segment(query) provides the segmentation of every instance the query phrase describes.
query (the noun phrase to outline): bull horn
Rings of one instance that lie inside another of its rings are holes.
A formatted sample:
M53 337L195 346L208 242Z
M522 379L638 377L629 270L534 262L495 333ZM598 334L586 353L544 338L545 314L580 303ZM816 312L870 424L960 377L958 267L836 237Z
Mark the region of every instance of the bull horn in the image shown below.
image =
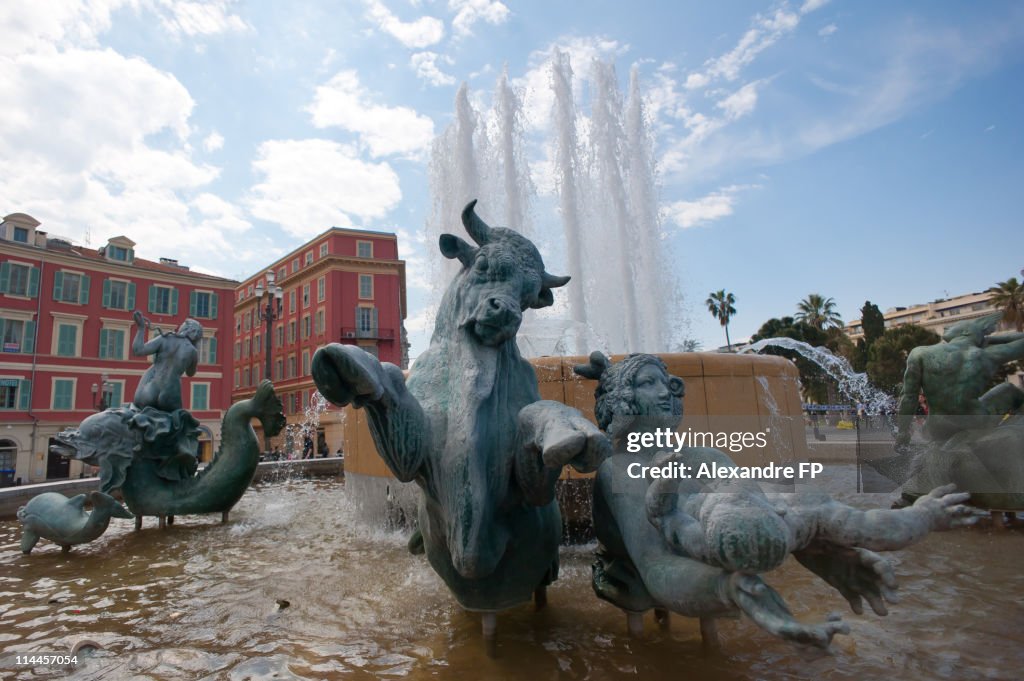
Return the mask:
M478 200L474 199L466 205L462 212L462 221L466 230L473 240L480 246L487 244L490 240L490 227L477 215L474 209Z
M559 276L550 274L545 271L542 275L542 288L557 288L566 285L570 280L572 276Z

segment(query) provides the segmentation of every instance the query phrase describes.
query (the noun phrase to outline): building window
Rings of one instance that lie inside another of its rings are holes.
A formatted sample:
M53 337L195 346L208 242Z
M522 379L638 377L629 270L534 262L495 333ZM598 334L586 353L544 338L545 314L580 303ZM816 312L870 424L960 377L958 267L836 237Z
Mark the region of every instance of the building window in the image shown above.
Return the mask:
M0 378L0 409L9 410L28 410L30 405L31 397L31 383L27 380L20 380L16 378Z
M199 362L211 364L217 364L217 339L214 337L204 337L200 339L198 346Z
M323 309L317 310L316 319L315 331L317 335L322 335L325 331L325 312Z
M29 230L25 228L19 227L14 227L12 240L16 242L23 243L28 243Z
M296 289L292 289L289 293L289 308L287 312L292 313L296 312L297 308L296 299Z
M284 360L278 359L275 361L274 372L274 380L279 381L282 379L283 361Z
M276 331L277 336L276 343L279 348L284 345L284 328L283 324L277 326Z
M287 268L288 267L284 266L278 270L278 283L280 283L287 275Z
M35 297L38 292L39 269L28 265L6 261L0 264L0 293L5 293L14 296Z
M178 292L176 288L154 285L150 285L149 292L148 309L150 313L169 315L176 315L178 312Z
M323 276L318 279L317 284L317 298L318 302L324 302L326 295L326 278L327 277Z
M288 358L288 371L287 378L294 378L296 374L296 359L294 355L290 355Z
M289 322L288 329L288 343L293 344L296 339L296 322L293 320Z
M373 275L365 274L359 274L359 297L363 299L373 299Z
M356 309L357 325L357 330L361 336L366 337L370 336L376 332L377 328L377 312L376 308L364 307L360 307Z
M310 374L310 355L308 350L303 352L302 357L302 375L306 376Z
M243 340L242 357L247 359L251 353L251 338L248 337Z
M135 292L136 288L134 283L116 280L106 279L103 284L103 296L102 303L103 307L108 309L129 310L134 309L135 305Z
M257 333L254 337L254 355L257 355L261 353L261 348L262 340L261 342L262 335Z
M99 359L106 359L123 360L125 356L125 344L126 334L123 329L112 329L104 328L100 330L99 353Z
M310 303L310 286L308 283L303 286L303 301L302 306L304 309L308 307Z
M234 384L235 388L241 387L240 386L240 372L238 368L234 369Z
M71 357L77 356L77 338L78 326L69 324L59 324L58 329L56 354L60 356Z
M190 295L190 317L213 319L217 316L218 300L217 294L210 292L193 291Z
M296 273L299 269L300 261L298 258L294 258L291 265L292 274Z
M324 242L320 246L319 254L321 258L328 256L328 243Z
M364 258L373 258L373 243L369 241L357 241L357 257Z
M307 313L302 319L302 338L305 339L309 338L311 335L311 317Z
M52 410L68 411L74 409L74 389L75 381L72 379L54 379L53 385L52 402Z
M236 341L234 345L234 359L238 361L241 357L241 341Z
M58 271L55 275L53 297L55 301L86 305L89 300L89 289L90 277L77 273Z
M0 351L7 353L30 353L34 352L35 330L35 321L5 319L0 318Z
M109 259L125 262L129 261L129 249L114 245L108 245L106 249L106 254Z
M305 254L305 263L307 266L312 264L313 262L314 257L313 255L313 251L310 251Z
M260 366L261 365L257 364L253 366L252 372L253 380L253 385L258 385L260 381Z
M247 387L252 384L250 384L250 371L248 367L243 367L243 386Z
M107 396L106 403L108 407L118 407L123 406L124 380L119 380L117 381L107 381L106 386L106 394Z

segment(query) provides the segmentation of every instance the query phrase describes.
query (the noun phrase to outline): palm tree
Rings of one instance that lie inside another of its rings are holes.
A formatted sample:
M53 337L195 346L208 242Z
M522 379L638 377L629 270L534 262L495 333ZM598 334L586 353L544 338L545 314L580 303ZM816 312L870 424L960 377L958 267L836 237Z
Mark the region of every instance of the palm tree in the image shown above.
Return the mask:
M831 298L825 298L819 294L813 293L798 303L798 311L794 318L798 321L803 322L820 330L833 327L841 327L843 323L840 315L835 309L835 301Z
M732 293L726 293L724 289L711 293L707 299L706 304L713 317L719 320L721 324L725 329L728 351L731 352L731 342L729 338L728 326L730 318L736 313L736 309L732 305L737 301Z
M989 302L994 306L1003 310L1003 320L1015 326L1018 332L1024 331L1024 282L1018 282L1015 276L990 288L986 291L993 294Z

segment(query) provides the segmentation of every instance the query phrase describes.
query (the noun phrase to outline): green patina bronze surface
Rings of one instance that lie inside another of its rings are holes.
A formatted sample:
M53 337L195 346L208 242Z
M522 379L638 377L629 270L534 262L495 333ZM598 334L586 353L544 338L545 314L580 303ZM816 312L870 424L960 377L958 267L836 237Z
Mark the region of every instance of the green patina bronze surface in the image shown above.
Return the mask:
M181 405L180 376L195 374L197 357L196 346L203 333L197 321L188 318L175 333L160 333L146 344L143 331L151 325L138 311L134 316L139 329L132 348L136 354L155 356L153 364L143 377L131 406L111 408L86 418L77 428L61 432L51 450L64 456L77 458L100 468L100 490L92 503L101 502L92 516L103 518L110 492L118 489L138 521L146 515L165 517L183 514L226 513L237 503L251 482L259 462L260 446L250 421L259 419L267 435L275 435L286 425L281 403L269 381L262 381L253 398L231 405L222 420L221 445L212 462L202 471L197 473L198 422ZM45 503L33 499L25 508L35 527L66 527L72 512L47 493ZM119 506L107 514L102 527L91 521L85 538L70 544L96 539L106 528L110 517L133 517ZM47 533L31 530L27 521L24 542L34 545L33 535L50 537ZM81 509L78 496L73 502Z
M476 246L448 233L440 238L440 252L462 264L440 305L429 349L413 364L407 384L397 366L382 363L358 347L333 343L317 351L311 372L320 392L334 404L366 408L374 444L394 475L403 482L415 481L422 491L418 520L423 549L431 565L465 609L492 612L529 600L557 577L561 519L554 493L555 481L566 463L582 471L594 470L608 452L606 437L577 411L557 402L540 400L534 369L520 355L515 339L525 310L553 304L553 289L565 285L569 278L549 275L534 244L510 229L489 227L474 213L474 201L463 211L463 223ZM493 620L484 619L486 636L493 635Z
M950 483L970 493L972 504L980 507L1000 509L1024 509L1024 390L1005 382L986 390L998 370L1006 363L1024 359L1024 333L992 334L1002 314L996 314L962 322L948 328L941 344L915 348L909 355L899 407L899 432L896 445L902 448L911 443L912 424L920 393L927 399L928 413L922 431L925 443L909 445L916 455L916 474L904 487L909 496L914 496L935 486Z
M21 549L23 553L30 553L40 538L46 538L62 546L63 551L68 551L71 546L89 542L100 536L107 528L112 517L129 518L134 517L112 497L101 492L93 492L69 498L55 492L39 494L20 508L17 515L23 526ZM93 508L92 512L86 512L84 506L88 499Z
M599 424L610 436L615 454L600 465L594 487L593 521L600 548L593 572L593 587L598 596L633 614L656 608L702 619L702 632L713 618L742 612L767 631L788 640L827 647L835 634L848 631L838 617L822 624L803 624L793 617L782 598L760 576L776 568L790 555L842 593L856 613L861 613L865 599L876 613L884 615L896 585L892 566L874 551L896 550L922 539L928 532L973 522L977 518L961 503L968 495L952 493L951 487L937 489L907 509L862 511L840 504L822 492L765 494L756 482L746 480L652 479L628 476L628 465L638 462L656 466L681 462L697 472L702 462L732 469L734 462L719 450L697 447L662 453L647 451L626 453L627 436L653 428L676 427L682 419L683 380L668 374L665 364L654 355L633 355L613 366L601 353L593 353L590 364L576 367L576 373L597 380L595 411Z

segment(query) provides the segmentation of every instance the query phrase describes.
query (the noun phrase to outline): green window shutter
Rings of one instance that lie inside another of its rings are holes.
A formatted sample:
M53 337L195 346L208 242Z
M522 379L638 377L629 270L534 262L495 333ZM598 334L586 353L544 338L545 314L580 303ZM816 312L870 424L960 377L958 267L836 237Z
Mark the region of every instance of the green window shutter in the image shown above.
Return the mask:
M128 263L132 263L134 259L134 250L132 249L128 249L127 253Z
M89 301L89 293L91 278L87 275L82 275L80 285L80 289L79 304L86 305Z
M377 308L372 308L372 328L375 336L378 328L378 312Z
M208 363L212 364L216 364L217 350L217 339L212 337L209 340L209 352Z
M189 316L193 318L197 316L196 309L196 301L197 295L195 291L190 292L189 311Z
M19 396L18 405L19 410L23 410L28 411L31 407L31 383L27 380L21 380L18 395Z
M8 289L8 285L10 270L10 266L9 262L5 261L0 264L0 293L6 293Z
M29 280L28 295L33 298L38 295L40 273L40 269L32 266L29 273Z
M102 305L105 309L110 307L110 293L111 283L109 279L104 279L103 283L102 300Z
M53 296L54 300L61 300L62 295L63 279L63 272L59 271L55 273L54 282Z
M157 287L151 284L149 287L148 298L148 311L151 313L155 312L156 301L157 295Z
M210 308L210 318L217 318L218 302L218 293L211 293Z
M109 332L106 328L100 330L99 352L97 356L101 359L106 359L108 356L107 347L108 349Z
M125 333L122 329L110 332L114 334L113 338L115 347L113 355L114 359L123 360L124 358Z
M22 353L34 353L35 333L35 327L36 323L33 321L26 321L24 325L24 336L22 344Z
M174 316L178 314L178 290L175 288L171 288L171 304L170 315Z
M132 311L135 307L135 298L136 286L134 282L130 282L127 287L127 305L126 303L127 310Z

